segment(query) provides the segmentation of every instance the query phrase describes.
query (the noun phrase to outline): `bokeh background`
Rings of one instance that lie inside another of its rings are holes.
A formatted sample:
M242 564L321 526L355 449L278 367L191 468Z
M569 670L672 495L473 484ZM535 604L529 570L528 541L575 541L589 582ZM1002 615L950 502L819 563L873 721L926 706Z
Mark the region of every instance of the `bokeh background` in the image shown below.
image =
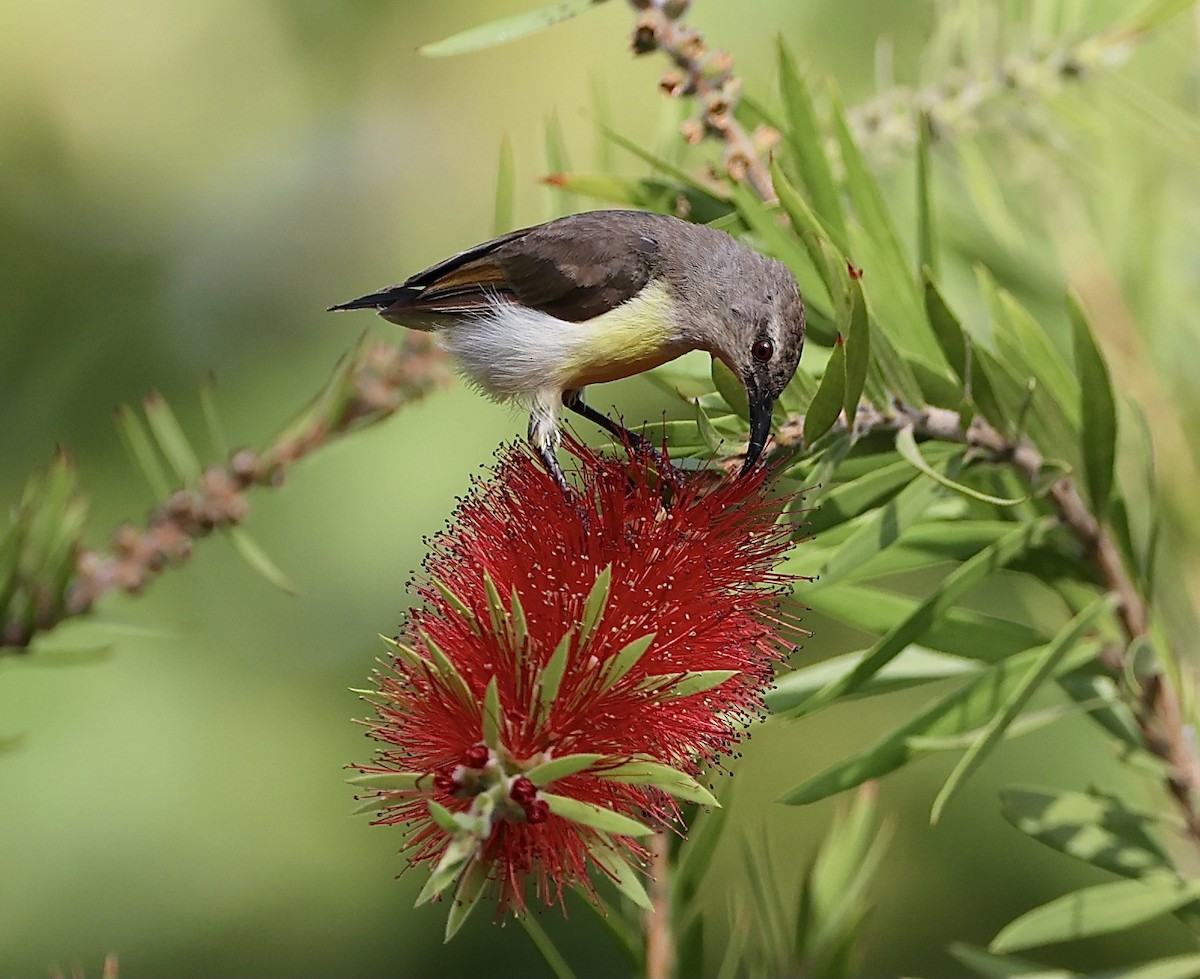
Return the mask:
M592 171L607 152L596 134L597 97L622 135L659 146L677 113L655 90L662 62L628 55L629 7L621 1L516 44L448 61L420 58L417 45L533 4L533 0L363 1L337 4L324 0L49 0L0 10L0 501L16 501L25 476L62 444L76 457L92 501L91 542L153 503L112 428L112 409L158 389L199 435L198 381L211 370L226 431L236 444L257 445L308 399L363 331L392 336L373 316L326 316L324 307L386 284L492 233L498 148L506 135L515 150L518 224L550 216L543 127L556 112L575 168ZM525 420L456 386L305 462L279 491L256 493L250 531L300 589L288 597L251 572L220 538L203 543L186 569L165 574L142 598L109 598L95 619L59 629L34 656L0 660L0 737L22 736L18 749L0 755L0 975L43 976L56 964L98 974L105 952L119 952L122 976L535 975L547 972L520 927L495 927L480 913L449 948L441 946L444 906L410 910L420 880L399 873L396 835L355 817L342 766L370 755L355 694L407 604L405 584L471 476ZM1195 24L1182 17L1123 71L1193 128L1139 129L1103 89L1076 105L1069 147L1088 176L1067 233L1043 228L1014 256L978 218L947 216L954 247L985 248L1035 295L1058 292L1065 275L1087 291L1122 386L1147 400L1163 454L1176 574L1194 576L1195 323L1197 243ZM1019 836L997 815L996 788L1016 781L1139 791L1081 722L1007 743L934 831L927 826L927 807L953 758L929 759L881 786L893 833L864 937L863 974L955 975L962 970L942 950L954 938L982 944L1017 913L1098 875ZM877 0L697 0L691 21L733 56L749 91L771 98L774 34L784 34L813 76L834 75L851 103L872 94L876 39L891 37L897 76L909 82L938 13L930 3ZM740 840L767 841L786 880L799 877L834 808L782 809L771 802L781 791L871 739L925 700L920 692L830 711L796 725L760 727L740 762L733 825L704 897L719 918L736 885ZM583 976L621 969L594 917L578 905L544 921ZM1183 933L1165 923L1062 955L1079 967L1182 950ZM634 379L597 391L592 400L635 421L672 408L649 382ZM825 657L864 640L816 619L804 656ZM1023 187L1049 178L1031 170L1001 186L1023 235ZM71 651L112 646L90 665L71 665ZM1094 3L1087 15L1104 24L1121 3ZM618 152L618 170L644 171Z

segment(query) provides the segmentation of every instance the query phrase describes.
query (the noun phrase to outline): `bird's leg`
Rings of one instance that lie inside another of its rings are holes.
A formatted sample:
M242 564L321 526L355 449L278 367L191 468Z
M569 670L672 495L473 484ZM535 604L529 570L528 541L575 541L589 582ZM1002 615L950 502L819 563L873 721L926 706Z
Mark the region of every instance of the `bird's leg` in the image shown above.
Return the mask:
M655 446L642 436L626 428L584 402L581 389L569 389L562 394L563 405L570 410L603 428L619 441L625 441L634 450L641 453L656 454Z
M551 401L548 405L544 399L538 398L532 406L528 431L528 438L545 465L549 475L566 497L570 498L571 493L569 485L557 459L556 452L559 436L555 406Z

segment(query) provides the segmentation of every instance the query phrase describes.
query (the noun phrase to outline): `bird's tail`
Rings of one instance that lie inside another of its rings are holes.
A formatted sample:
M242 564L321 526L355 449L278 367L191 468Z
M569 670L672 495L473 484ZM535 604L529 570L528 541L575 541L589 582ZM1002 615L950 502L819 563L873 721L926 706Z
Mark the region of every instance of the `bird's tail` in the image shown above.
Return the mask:
M420 291L402 286L395 286L387 289L351 300L347 302L329 307L327 311L340 311L360 309L373 309L381 311L399 302L410 299Z

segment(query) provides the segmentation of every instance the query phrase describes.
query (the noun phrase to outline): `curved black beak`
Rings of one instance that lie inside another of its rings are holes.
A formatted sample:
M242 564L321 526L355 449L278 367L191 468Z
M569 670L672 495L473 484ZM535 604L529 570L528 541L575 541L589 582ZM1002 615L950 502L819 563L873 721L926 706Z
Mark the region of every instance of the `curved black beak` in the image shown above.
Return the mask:
M741 473L745 473L752 468L761 455L771 431L772 415L775 399L770 394L760 390L755 378L751 377L746 383L750 422L750 434L747 451Z

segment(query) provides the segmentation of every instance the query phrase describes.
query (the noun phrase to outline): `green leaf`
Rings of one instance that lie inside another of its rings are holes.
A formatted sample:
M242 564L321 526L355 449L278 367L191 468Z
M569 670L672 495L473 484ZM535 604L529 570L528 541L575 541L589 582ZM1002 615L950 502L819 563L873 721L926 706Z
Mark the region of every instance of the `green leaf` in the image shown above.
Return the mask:
M249 567L286 594L293 595L297 593L297 588L287 575L279 568L242 526L232 525L225 528L225 533L237 553Z
M1139 877L1172 871L1172 861L1148 829L1157 817L1127 809L1117 797L1094 790L1087 793L1029 788L1008 788L1001 793L1002 812L1006 820L1020 831L1051 848L1101 868L1129 877Z
M545 177L542 182L558 193L583 195L607 203L676 216L685 208L689 220L699 223L708 224L732 214L731 205L724 199L708 191L662 179L618 176L607 173L556 172Z
M1117 415L1110 374L1103 354L1092 331L1088 318L1077 296L1069 293L1067 302L1072 331L1075 366L1079 379L1083 458L1086 483L1093 511L1100 518L1105 512L1111 491L1116 453Z
M443 679L448 687L464 705L475 709L477 703L473 694L462 676L454 665L452 661L428 633L421 629L419 634L430 656L430 661L436 674Z
M594 630L601 620L610 595L612 576L612 566L610 562L599 574L584 603L578 647L580 650L584 649Z
M477 859L471 861L463 872L448 914L444 938L444 942L448 943L453 938L482 897L488 878L488 871L482 862Z
M957 318L950 309L934 281L931 270L927 268L924 271L924 293L926 314L943 355L955 373L964 384L968 381L967 347L968 341Z
M653 690L656 698L660 700L673 700L695 695L716 687L738 674L737 670L710 670L648 676L637 685L641 690Z
M636 871L614 850L600 845L593 845L589 850L589 854L598 866L607 874L619 891L637 907L647 911L653 910L653 905Z
M526 931L556 979L576 979L575 973L571 970L567 962L533 914L526 913L517 916L517 920Z
M512 230L514 225L515 167L511 139L506 135L501 142L497 175L497 182L493 226L493 233L498 236Z
M809 268L810 261L805 245L798 236L781 224L775 212L771 209L744 183L738 183L733 186L732 197L739 213L759 240L763 249L770 255L789 267L798 278Z
M1113 602L1111 596L1105 595L1095 601L1071 620L1045 649L1040 657L1031 664L1027 673L986 726L980 738L971 745L960 760L938 793L931 810L930 824L936 824L949 801L1001 739L1005 731L1040 687L1052 676L1063 657L1081 642L1085 634L1100 615L1111 609Z
M626 645L604 665L603 689L610 689L614 686L635 666L650 647L656 637L656 633L650 633L632 641Z
M451 811L439 803L429 799L427 806L431 817L438 826L445 831L452 834L458 834L462 832L463 828Z
M818 508L806 516L805 528L811 535L841 525L878 505L885 499L913 481L917 477L909 464L901 460L883 465L857 478L840 484L825 494Z
M551 705L557 697L562 678L565 672L571 646L572 630L568 630L560 640L550 658L540 673L538 684L538 717L545 717Z
M845 394L846 375L844 342L839 335L813 398L805 415L803 432L805 443L808 447L832 428L841 413Z
M810 93L797 68L794 57L781 35L777 39L779 52L780 84L788 125L784 136L798 174L808 192L817 216L829 230L834 245L845 255L850 251L841 199L824 148L824 135L818 123Z
M827 560L820 570L818 584L821 588L836 583L892 544L911 526L919 520L933 503L943 494L938 482L922 479L910 483L892 499L866 516L850 535ZM944 465L946 471L956 473L961 465L963 457L961 453L949 458Z
M918 269L928 269L936 272L938 260L934 222L934 206L932 198L930 145L931 141L931 120L927 110L920 109L917 118L917 212L918 216L917 247Z
M595 804L543 792L538 797L546 802L551 813L561 818L605 832L624 836L639 837L653 835L653 829L631 818Z
M634 760L609 769L596 772L597 777L633 784L652 785L681 800L716 808L720 805L716 798L691 775L652 761Z
M719 394L732 411L739 417L745 421L749 421L749 410L747 394L741 381L727 365L717 357L713 357L711 363L712 380Z
M554 758L536 766L525 773L531 782L539 788L554 781L589 769L605 756L598 754L573 754Z
M499 750L502 743L501 725L502 721L502 711L498 688L497 678L493 676L487 686L484 699L482 721L484 743L493 750Z
M575 17L605 0L556 0L556 2L527 11L494 20L463 31L438 41L423 45L417 51L427 57L442 57L472 52L507 43L530 35Z
M430 577L431 582L445 601L451 606L455 613L471 624L473 631L478 632L478 621L474 613L467 604L452 591L448 585L436 577Z
M165 458L182 484L194 486L198 483L202 470L199 460L169 405L160 394L154 393L144 399L143 405L149 427Z
M950 943L948 951L960 962L986 979L1076 979L1079 974L1065 969L1053 969L1038 963L1012 956L1000 956L961 942ZM1093 975L1090 979L1098 979Z
M475 850L475 841L469 834L461 832L461 827L452 839L418 895L413 907L420 907L441 893L454 882L472 858ZM439 806L443 813L448 812ZM431 812L435 804L431 803Z
M989 945L991 952L1002 953L1117 932L1170 913L1200 898L1200 879L1184 882L1172 877L1154 877L1146 880L1125 880L1094 886L1069 893L1022 915L1004 928Z
M843 396L843 406L848 420L853 420L862 396L870 362L870 327L865 297L861 285L861 279L857 276L850 276L850 304L848 329L845 336L845 388Z
M912 425L907 425L898 430L895 439L896 448L902 458L920 472L953 491L988 504L1005 507L1014 506L1026 502L1030 497L1012 498L997 497L951 479L941 473L925 461L916 443Z
M909 617L880 638L868 651L863 660L851 674L829 685L812 698L813 707L823 706L842 696L851 693L908 645L919 640L935 621L969 591L984 580L990 573L1002 567L1039 541L1052 524L1050 517L1039 521L1018 526L1007 535L955 569L942 582L914 611Z
M846 260L832 243L830 234L776 162L772 160L771 171L773 185L778 196L780 205L788 216L794 233L806 250L811 264L822 277L822 283L831 302L836 303L844 283L848 278ZM806 304L812 298L806 297Z
M1015 655L975 675L961 687L931 704L907 722L864 750L807 779L779 800L788 805L802 805L815 802L871 779L881 777L902 767L923 754L912 742L914 738L946 738L972 730L987 721L1022 682L1029 668L1045 650L1041 646ZM1058 675L1064 675L1089 663L1098 649L1098 644L1090 643L1077 648L1058 664Z
M909 646L856 691L854 697L865 697L888 693L926 683L977 672L983 668L980 664L960 657L938 653L916 646ZM777 680L766 696L767 707L775 714L794 710L825 685L849 673L862 661L863 652L844 654L794 671Z
M209 372L203 379L199 387L199 398L207 432L214 451L220 457L228 457L230 453L227 440L215 405L215 388L216 384L214 375Z
M164 499L171 493L171 485L160 463L149 434L133 410L126 405L122 405L116 410L115 417L117 431L130 457L142 474L154 495L160 499Z
M427 669L431 672L437 674L437 669L435 665L409 646L401 643L394 639L382 634L378 635L392 654L408 667L414 669Z

